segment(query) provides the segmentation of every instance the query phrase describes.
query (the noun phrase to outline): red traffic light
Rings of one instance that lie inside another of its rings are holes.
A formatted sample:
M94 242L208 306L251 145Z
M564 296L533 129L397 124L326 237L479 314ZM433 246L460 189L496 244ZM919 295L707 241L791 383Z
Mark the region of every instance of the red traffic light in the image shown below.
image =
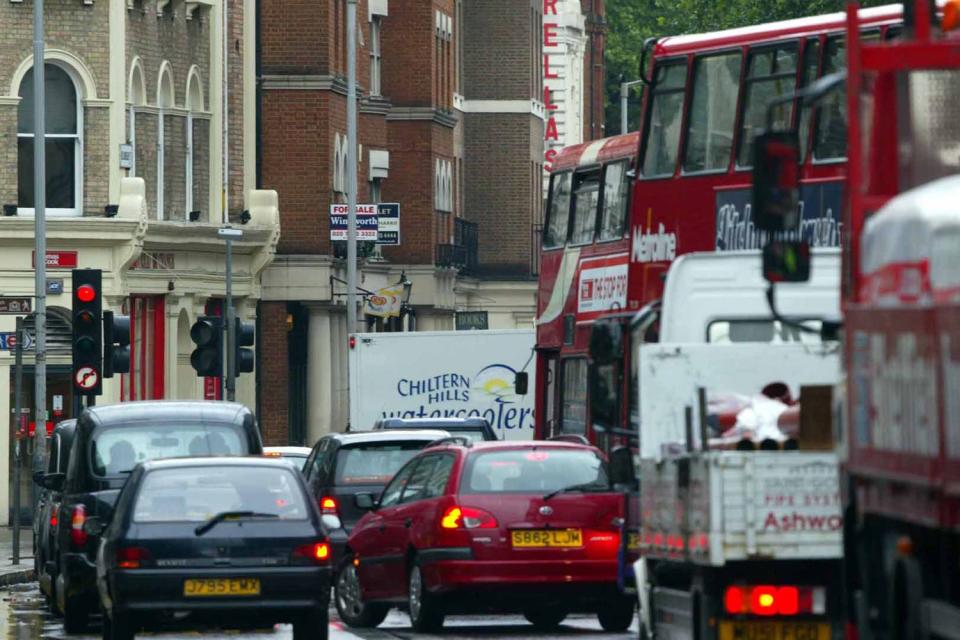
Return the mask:
M78 300L84 303L88 303L92 302L96 299L97 293L93 286L84 284L77 288L76 295Z

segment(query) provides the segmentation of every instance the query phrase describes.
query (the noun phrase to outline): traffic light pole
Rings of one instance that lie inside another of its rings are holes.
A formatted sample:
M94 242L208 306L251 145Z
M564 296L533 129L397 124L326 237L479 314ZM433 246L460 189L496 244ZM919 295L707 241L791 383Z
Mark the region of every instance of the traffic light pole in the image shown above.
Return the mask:
M45 81L44 0L34 0L34 53L33 57L34 105L33 115L34 135L34 194L35 240L34 264L35 272L35 351L34 394L35 426L33 465L34 471L42 471L45 467L46 404L46 241L45 200L46 190L45 137L46 133L45 118Z
M232 243L234 239L241 238L243 234L242 230L229 227L224 227L218 230L218 235L226 241L226 272L225 276L226 288L224 317L226 326L226 360L227 364L224 378L226 401L235 401L236 383L236 340L235 311L233 306L232 281L233 262L232 257Z

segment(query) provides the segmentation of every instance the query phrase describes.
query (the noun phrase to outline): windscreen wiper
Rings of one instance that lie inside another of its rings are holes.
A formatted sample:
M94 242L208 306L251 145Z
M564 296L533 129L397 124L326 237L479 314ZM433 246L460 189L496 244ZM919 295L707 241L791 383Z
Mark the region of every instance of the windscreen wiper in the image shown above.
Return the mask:
M205 522L195 528L195 534L199 536L204 534L211 529L218 523L228 519L243 518L278 518L278 514L256 512L252 511L224 511L215 515Z
M591 489L599 489L601 490L606 488L605 486L596 482L592 482L588 483L584 483L561 488L550 492L544 495L542 499L545 501L549 500L559 494L563 493L579 491L587 491Z

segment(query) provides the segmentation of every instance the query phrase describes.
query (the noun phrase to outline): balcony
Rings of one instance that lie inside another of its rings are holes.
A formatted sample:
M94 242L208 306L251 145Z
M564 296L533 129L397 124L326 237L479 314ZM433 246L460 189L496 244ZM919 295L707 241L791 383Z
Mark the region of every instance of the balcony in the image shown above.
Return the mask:
M436 262L438 266L458 268L464 274L476 273L478 266L478 232L476 223L472 223L460 218L453 218L453 225L452 244L437 244Z

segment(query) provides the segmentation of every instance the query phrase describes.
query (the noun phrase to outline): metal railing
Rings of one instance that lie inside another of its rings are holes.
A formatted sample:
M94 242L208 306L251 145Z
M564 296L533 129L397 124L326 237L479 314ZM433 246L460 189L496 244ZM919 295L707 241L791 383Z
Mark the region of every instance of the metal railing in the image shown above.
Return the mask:
M465 273L476 272L479 264L478 259L478 229L477 224L456 217L453 221L453 243L441 243L437 245L437 256L436 261L438 266L455 267Z

